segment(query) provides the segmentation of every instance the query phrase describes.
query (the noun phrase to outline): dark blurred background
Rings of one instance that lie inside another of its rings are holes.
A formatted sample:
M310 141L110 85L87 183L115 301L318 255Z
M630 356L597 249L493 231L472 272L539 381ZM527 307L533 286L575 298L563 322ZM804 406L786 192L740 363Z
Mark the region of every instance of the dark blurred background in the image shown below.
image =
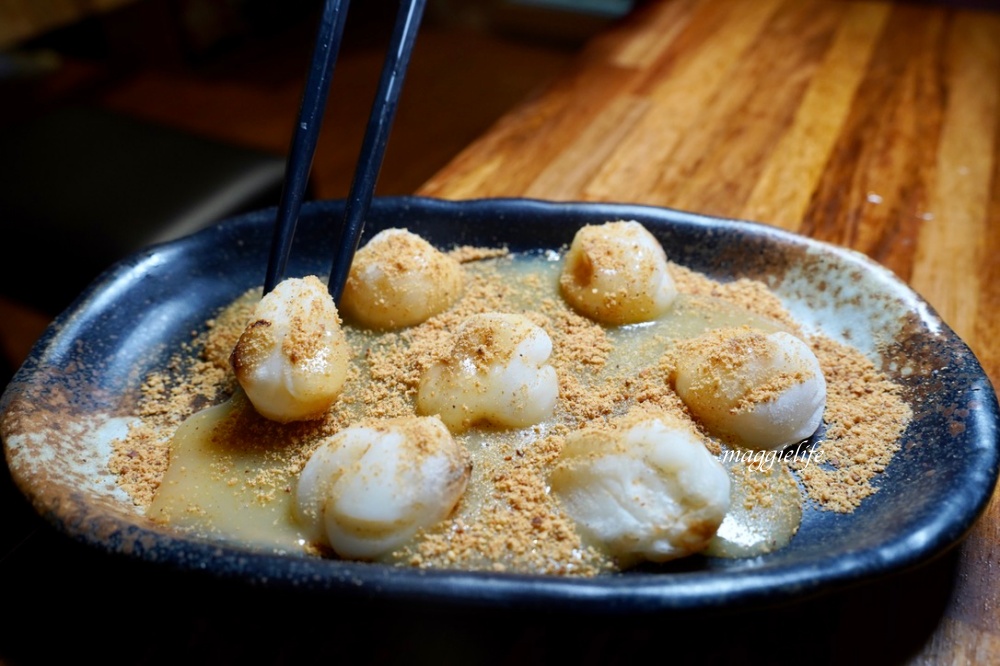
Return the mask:
M275 204L322 1L259 0L0 0L0 319L0 388L48 322L104 267L141 246L180 235L243 210ZM631 8L631 0L429 0L376 193L409 195L510 108L552 79L592 35ZM357 0L351 8L312 175L311 198L337 198L347 192L396 9L397 2Z

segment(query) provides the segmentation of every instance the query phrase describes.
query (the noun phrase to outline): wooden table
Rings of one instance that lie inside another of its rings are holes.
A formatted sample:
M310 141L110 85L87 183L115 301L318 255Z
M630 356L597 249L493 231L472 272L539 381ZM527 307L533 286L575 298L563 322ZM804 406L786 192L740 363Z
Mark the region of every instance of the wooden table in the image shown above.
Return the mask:
M976 353L996 387L1000 378L1000 101L1000 14L964 10L942 4L813 0L655 0L590 45L572 70L551 88L510 113L421 188L420 194L448 198L523 196L551 199L636 202L764 222L861 251L888 267L924 296ZM760 643L788 644L790 632L809 632L810 644L837 659L945 663L1000 663L1000 503L995 500L958 551L924 569L872 587L763 618L734 617L740 631L720 625L720 642L706 654L729 659L769 654ZM793 629L768 624L794 618L801 610L804 622ZM742 645L728 645L725 635L742 637Z

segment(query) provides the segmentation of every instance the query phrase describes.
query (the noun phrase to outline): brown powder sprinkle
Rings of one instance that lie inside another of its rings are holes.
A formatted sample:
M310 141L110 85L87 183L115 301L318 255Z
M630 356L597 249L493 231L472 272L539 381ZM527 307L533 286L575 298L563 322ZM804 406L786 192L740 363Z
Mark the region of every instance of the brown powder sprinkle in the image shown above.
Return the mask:
M802 330L799 325L781 303L780 299L761 282L743 278L731 282L719 283L690 269L671 263L669 267L679 293L698 296L715 298L734 305L781 324L784 329L793 334L800 335Z
M321 354L327 342L323 324L325 311L324 304L314 295L310 294L306 301L293 304L289 311L289 326L288 335L283 342L282 350L292 363L299 363L299 359L316 357ZM308 276L305 281L312 284L324 294L327 286L323 284L314 276ZM336 322L342 323L338 315Z
M506 248L489 248L470 246L458 246L447 252L448 255L461 264L476 262L501 257L508 256L510 251Z
M530 267L504 250L462 247L450 252L466 273L462 297L447 310L418 325L390 333L348 329L353 365L345 392L319 422L278 424L257 416L252 410L237 410L214 436L250 447L267 441L280 459L275 474L243 475L221 463L217 473L222 484L254 487L262 501L289 490L287 480L299 472L320 439L358 422L412 415L421 374L454 346L453 335L469 315L491 311L523 314L546 331L554 343L551 362L559 378L559 398L553 422L518 431L476 429L456 437L472 453L473 469L469 488L453 515L388 558L399 565L592 576L616 567L606 555L585 543L548 489L548 474L569 433L582 427L614 429L611 420L637 406L672 413L706 435L671 387L678 346L674 337L691 337L648 327L605 328L573 312L558 295L559 261L538 260ZM890 460L911 413L897 390L860 352L820 336L806 337L777 297L759 282L743 280L722 284L672 263L669 269L682 296L675 311L699 310L708 322L742 312L753 321L804 337L818 356L828 387L823 465L791 461L808 497L825 510L850 511L877 489L873 482ZM207 329L177 353L170 365L145 379L135 425L124 439L116 442L110 467L138 507L148 507L168 465L171 435L186 417L233 394L236 387L227 359L261 292L253 289L207 323ZM755 503L768 504L768 488L751 489ZM719 442L706 436L710 452L720 453Z
M141 388L141 395L137 412L139 422L130 427L127 438L113 443L109 467L117 476L119 484L130 495L137 506L146 507L152 500L168 465L170 439L174 431L188 415L220 401L235 390L236 382L232 374L214 362L203 360L196 350L204 349L206 336L202 334L183 347L165 368L148 376Z
M812 336L810 343L818 358L827 383L828 395L824 418L827 428L822 449L822 464L805 465L803 460L793 461L792 468L799 471L799 477L809 496L824 508L839 512L850 512L859 506L861 501L877 491L872 481L884 470L899 447L898 440L912 417L911 408L901 399L899 388L880 373L872 362L854 349L821 336Z
M562 447L563 437L553 435L534 442L530 447L520 448L512 441L491 444L498 449L491 457L477 459L473 469L492 489L490 496L473 500L484 504L475 521L463 519L461 508L458 515L399 554L403 562L422 567L440 567L505 571L531 571L562 575L593 575L608 567L607 561L596 550L584 547L570 520L558 510L547 490L547 473Z

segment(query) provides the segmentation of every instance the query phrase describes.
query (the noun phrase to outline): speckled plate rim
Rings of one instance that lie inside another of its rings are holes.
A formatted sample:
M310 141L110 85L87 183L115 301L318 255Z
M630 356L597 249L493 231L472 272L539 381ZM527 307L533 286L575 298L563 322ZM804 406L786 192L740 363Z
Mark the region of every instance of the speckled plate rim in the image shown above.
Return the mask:
M899 379L911 392L927 391L939 401L921 409L919 429L907 431L907 445L885 472L880 492L847 518L816 511L803 551L797 551L800 534L787 549L745 562L702 560L698 566L637 571L588 579L422 570L271 554L161 530L136 516L105 487L96 498L83 477L61 478L48 467L84 464L73 474L92 474L91 461L50 448L34 421L12 417L28 408L36 414L68 399L78 410L106 407L102 395L137 383L144 371L132 363L152 341L123 327L116 304L149 292L139 330L198 314L176 309L195 293L184 289L193 282L212 292L218 306L254 283L239 280L232 266L249 265L262 275L273 210L259 211L227 221L191 236L142 251L110 268L45 332L0 399L0 432L14 480L43 517L72 538L113 553L245 583L321 594L483 605L502 608L528 607L609 613L641 613L682 609L736 607L795 599L913 567L937 556L962 538L985 507L998 477L997 399L991 384L970 350L920 297L888 271L860 254L763 225L631 204L564 203L519 199L488 199L456 202L414 197L376 198L366 235L388 226L408 226L437 242L488 244L502 241L514 250L564 245L580 225L615 219L637 219L651 228L675 261L718 277L745 276L764 280L785 298L788 291L806 295L794 302L801 319L836 338L851 336L864 347L878 345L877 335L858 335L860 328L893 328L894 355L919 360L917 371ZM322 271L326 223L339 218L343 201L320 201L305 205L289 274ZM809 271L838 271L843 288L809 292ZM154 292L179 296L162 312ZM95 331L117 331L112 343L88 338ZM869 508L883 502L897 504L887 516ZM74 381L53 403L52 385ZM831 539L842 548L830 555L822 539ZM852 294L850 284L867 286Z

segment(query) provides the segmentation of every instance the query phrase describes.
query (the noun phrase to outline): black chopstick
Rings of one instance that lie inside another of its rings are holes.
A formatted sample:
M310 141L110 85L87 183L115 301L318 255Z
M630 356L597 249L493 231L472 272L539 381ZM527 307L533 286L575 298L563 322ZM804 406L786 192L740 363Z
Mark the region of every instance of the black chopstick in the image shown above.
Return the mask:
M357 249L382 163L389 134L426 1L422 0L401 0L390 44L382 71L377 94L370 115L360 155L345 208L343 225L334 232L333 261L329 282L329 291L338 306L354 255Z
M309 72L286 166L284 183L280 199L264 285L264 294L269 293L284 276L291 245L309 176L328 95L332 76L344 30L345 21L350 0L329 0L325 2Z

